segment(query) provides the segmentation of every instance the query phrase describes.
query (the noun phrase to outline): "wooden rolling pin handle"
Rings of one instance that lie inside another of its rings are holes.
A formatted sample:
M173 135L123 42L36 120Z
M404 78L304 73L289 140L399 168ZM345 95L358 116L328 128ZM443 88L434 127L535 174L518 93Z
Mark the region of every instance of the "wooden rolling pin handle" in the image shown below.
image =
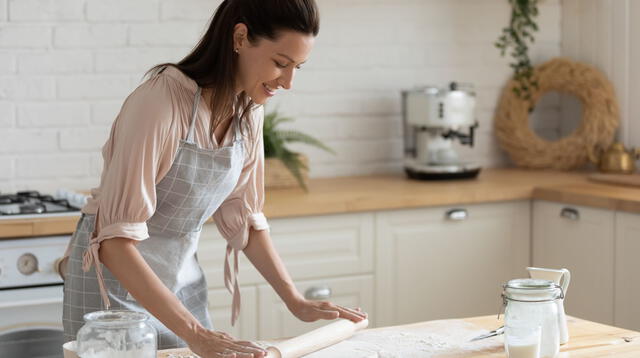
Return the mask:
M356 332L365 328L369 325L367 318L357 323L344 319L340 319L325 326L288 340L276 344L267 348L268 353L266 358L297 358L340 342L351 337Z

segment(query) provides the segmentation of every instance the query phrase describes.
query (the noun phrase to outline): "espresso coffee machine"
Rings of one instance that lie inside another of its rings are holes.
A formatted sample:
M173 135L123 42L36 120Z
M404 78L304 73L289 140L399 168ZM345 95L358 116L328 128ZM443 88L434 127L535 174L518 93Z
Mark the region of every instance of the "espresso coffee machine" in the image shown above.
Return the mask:
M446 88L428 86L402 92L402 99L405 155L404 167L407 174L411 179L433 180L467 178L475 178L482 168L478 165L463 161L453 147L454 140L459 140L462 145L474 146L474 130L479 126L475 117L476 96L472 85L452 82Z

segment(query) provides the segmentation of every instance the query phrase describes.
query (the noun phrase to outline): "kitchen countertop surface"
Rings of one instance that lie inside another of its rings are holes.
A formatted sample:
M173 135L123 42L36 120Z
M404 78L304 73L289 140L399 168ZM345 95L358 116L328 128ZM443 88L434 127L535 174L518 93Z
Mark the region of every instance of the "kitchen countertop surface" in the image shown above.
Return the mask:
M429 182L409 180L403 175L379 175L318 179L312 179L309 183L309 193L299 189L285 189L267 190L266 194L265 215L269 218L289 217L424 207L484 203L515 200L538 199L616 210L640 213L640 188L605 184L589 181L586 172L566 172L516 169L485 169L475 180ZM59 217L16 220L8 219L0 220L0 238L26 236L63 234L73 232L78 217Z
M570 317L568 317L568 325L570 336L569 342L561 347L558 358L591 358L608 356L620 358L636 358L640 356L640 332L632 331ZM505 358L505 354L502 337L495 337L480 341L476 344L466 344L467 348L458 349L454 352L443 351L433 357L464 358L490 357ZM461 320L452 320L448 321L431 321L400 326L371 329L362 332L387 330L395 332L403 332L407 335L432 331L436 334L446 328L448 324L458 327ZM496 319L495 315L463 319L462 321L480 329L489 331L501 325ZM185 349L159 351L158 358L178 357L182 355L189 356L189 351ZM320 351L312 355L324 357Z

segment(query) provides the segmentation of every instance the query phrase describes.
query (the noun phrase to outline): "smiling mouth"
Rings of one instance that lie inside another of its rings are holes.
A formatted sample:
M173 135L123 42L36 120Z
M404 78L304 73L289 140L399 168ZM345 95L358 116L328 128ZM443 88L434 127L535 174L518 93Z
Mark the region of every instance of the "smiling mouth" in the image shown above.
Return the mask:
M276 93L277 89L275 89L265 84L263 84L263 88L264 88L266 93L270 96L274 96Z

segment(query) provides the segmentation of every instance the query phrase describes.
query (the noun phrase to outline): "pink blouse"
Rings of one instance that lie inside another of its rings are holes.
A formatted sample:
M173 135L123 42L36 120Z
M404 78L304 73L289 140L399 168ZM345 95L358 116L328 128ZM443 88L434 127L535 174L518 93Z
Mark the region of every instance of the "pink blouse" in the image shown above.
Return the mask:
M121 237L142 241L149 237L146 221L154 214L157 200L155 187L164 177L172 166L180 140L186 138L197 84L178 69L169 66L163 72L148 79L132 92L125 101L112 127L110 136L102 149L104 163L100 185L91 191L92 196L81 212L88 214L97 214L96 230L98 243L106 239ZM262 129L264 114L262 106L254 109L251 117L253 134L245 137L245 162L236 187L213 216L215 222L221 234L235 250L242 250L248 243L249 227L259 230L269 229L263 213L264 197L263 175L264 159ZM195 128L195 142L202 148L214 148L232 143L234 132L231 125L219 144L209 135L210 109L201 98Z

